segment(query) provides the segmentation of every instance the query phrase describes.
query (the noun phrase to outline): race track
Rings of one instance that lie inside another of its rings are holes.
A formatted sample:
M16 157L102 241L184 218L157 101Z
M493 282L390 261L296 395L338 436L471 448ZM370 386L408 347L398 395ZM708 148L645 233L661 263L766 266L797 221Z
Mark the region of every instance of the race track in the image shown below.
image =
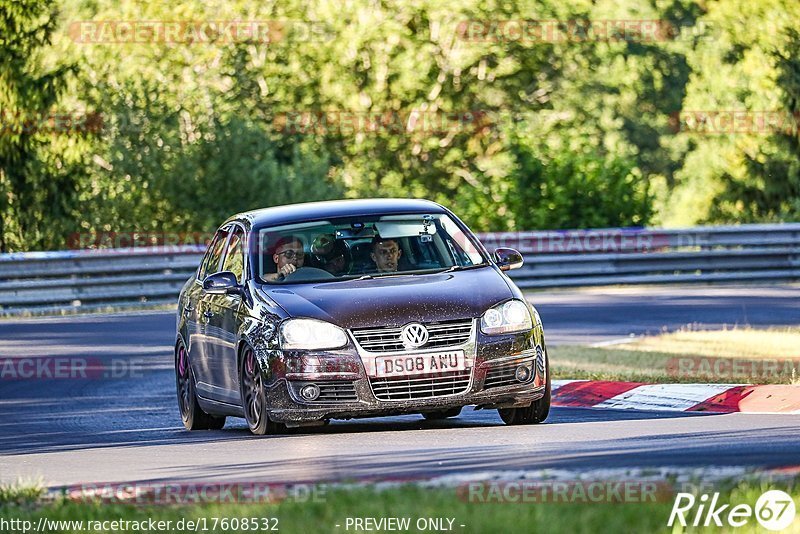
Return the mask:
M190 433L183 430L177 410L171 355L175 322L171 312L0 321L0 357L76 356L114 362L121 377L74 380L0 380L0 483L40 477L51 485L118 481L329 481L359 478L396 478L510 469L678 466L730 466L773 467L800 465L800 415L718 415L555 408L545 426L505 427L495 412L466 409L458 419L431 423L417 416L335 422L327 428L297 430L281 436L251 438L242 420L231 419L222 431ZM629 335L678 328L688 323L767 326L800 324L800 286L783 286L596 289L533 293L529 295L540 311L550 343L584 343L611 340Z

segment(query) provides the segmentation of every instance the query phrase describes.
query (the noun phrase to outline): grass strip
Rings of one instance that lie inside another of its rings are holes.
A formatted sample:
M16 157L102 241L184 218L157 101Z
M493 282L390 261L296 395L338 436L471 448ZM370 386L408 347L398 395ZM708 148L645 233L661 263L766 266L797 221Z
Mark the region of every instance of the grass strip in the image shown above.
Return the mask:
M41 493L30 489L4 490L0 493L0 520L29 521L28 525L39 525L40 518L46 518L47 533L109 532L113 521L141 522L141 528L117 524L115 532L153 532L147 521L170 521L168 532L195 530L201 532L265 532L276 526L279 532L356 532L353 523L354 518L408 518L410 528L406 531L499 532L546 531L550 533L615 532L683 532L682 528L673 529L666 526L674 502L674 492L652 502L587 502L588 496L576 499L573 494L567 502L499 502L484 492L482 503L462 487L426 488L414 484L379 490L373 487L342 488L330 489L307 500L291 499L265 504L210 504L183 506L145 506L74 501L60 497L43 502ZM739 480L715 484L716 488L703 488L702 493L719 492L718 503L746 504L754 508L760 495L768 490L779 489L796 494L797 478L779 481ZM739 533L763 531L755 517L751 517L747 525L740 528L690 528L686 531L735 532ZM796 520L786 532L800 532L800 518ZM57 521L83 521L81 525L57 525ZM23 532L8 527L13 524L6 522L4 532ZM691 525L697 507L687 517Z

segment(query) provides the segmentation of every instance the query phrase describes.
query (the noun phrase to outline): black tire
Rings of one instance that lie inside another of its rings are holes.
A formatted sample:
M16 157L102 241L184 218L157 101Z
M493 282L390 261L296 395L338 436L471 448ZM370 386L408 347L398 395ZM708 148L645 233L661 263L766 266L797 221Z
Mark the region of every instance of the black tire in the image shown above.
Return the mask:
M462 406L450 409L432 412L426 412L422 413L423 417L427 420L442 420L459 416L462 410Z
M213 416L203 411L198 402L196 393L195 380L190 362L189 354L183 343L179 342L176 347L175 358L176 385L179 409L184 426L188 431L201 430L218 430L224 427L226 416Z
M545 349L545 368L546 382L544 394L542 398L533 402L530 406L517 408L503 408L498 410L500 416L504 423L508 425L536 424L544 422L549 414L551 402L551 379L549 367L549 357Z
M245 418L252 434L257 435L275 434L284 429L284 425L271 421L268 416L266 393L260 368L252 348L248 344L243 348L240 364L240 391Z

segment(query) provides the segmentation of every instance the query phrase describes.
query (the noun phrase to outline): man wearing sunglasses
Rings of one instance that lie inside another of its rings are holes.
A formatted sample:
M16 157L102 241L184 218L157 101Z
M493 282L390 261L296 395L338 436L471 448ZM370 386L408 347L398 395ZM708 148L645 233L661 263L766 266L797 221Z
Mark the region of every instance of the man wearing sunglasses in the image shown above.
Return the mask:
M305 258L304 248L301 240L295 236L285 236L278 240L274 248L273 260L277 267L277 272L268 276L266 280L271 281L280 280L303 266Z

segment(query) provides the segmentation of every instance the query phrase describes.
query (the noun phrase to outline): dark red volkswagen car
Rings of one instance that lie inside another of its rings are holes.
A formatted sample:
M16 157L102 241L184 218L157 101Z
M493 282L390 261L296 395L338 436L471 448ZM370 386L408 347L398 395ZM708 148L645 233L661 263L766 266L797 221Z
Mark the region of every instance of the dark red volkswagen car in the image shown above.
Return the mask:
M185 427L191 430L223 427L226 416L244 417L254 434L279 432L281 428L323 424L332 419L418 413L429 419L456 417L465 405L497 410L508 425L544 422L549 412L551 391L547 352L539 314L504 272L522 266L522 256L514 249L498 249L490 255L470 230L444 206L425 200L383 199L324 202L284 206L243 213L232 217L219 228L196 273L183 287L179 299L175 359L179 407Z

